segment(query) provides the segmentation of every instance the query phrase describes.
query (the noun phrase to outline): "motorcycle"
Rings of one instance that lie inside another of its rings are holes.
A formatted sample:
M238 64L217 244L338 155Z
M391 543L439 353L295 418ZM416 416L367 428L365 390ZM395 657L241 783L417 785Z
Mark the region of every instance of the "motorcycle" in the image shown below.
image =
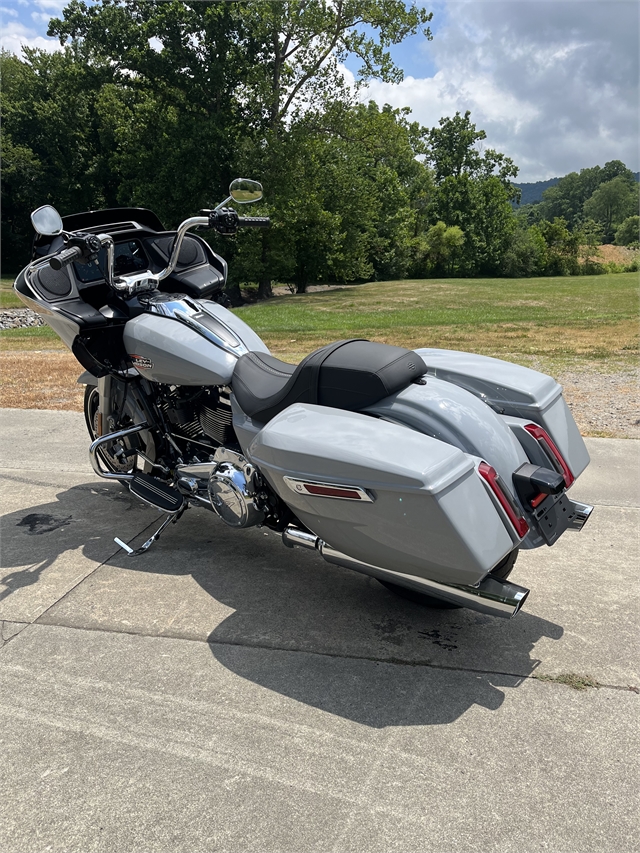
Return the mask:
M32 261L16 278L14 292L52 327L85 369L78 382L85 385L84 412L90 438L89 459L98 477L122 482L133 495L166 515L156 532L136 551L116 537L115 541L130 556L142 555L189 507L207 509L232 529L263 525L281 533L284 545L315 550L325 561L369 575L399 594L431 606L465 607L500 617L515 617L530 591L508 580L519 550L554 545L565 530L581 530L594 508L569 498L567 491L589 463L588 451L555 380L523 366L469 353L428 348L408 349L359 339L336 341L308 355L296 366L275 359L259 336L223 303L227 264L192 229L207 228L231 236L240 228L269 226L268 217L240 217L230 203L248 204L263 197L260 183L236 178L225 201L182 222L175 232L168 231L150 210L130 208L94 211L61 218L53 206L41 206L31 217L36 232Z

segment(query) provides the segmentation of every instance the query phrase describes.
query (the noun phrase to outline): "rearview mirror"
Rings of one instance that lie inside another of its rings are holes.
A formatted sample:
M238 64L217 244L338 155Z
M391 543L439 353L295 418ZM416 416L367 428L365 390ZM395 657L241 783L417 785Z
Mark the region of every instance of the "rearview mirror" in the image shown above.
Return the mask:
M61 234L63 230L63 224L62 219L56 209L50 205L46 205L37 209L31 213L31 222L36 232L41 235L48 236L55 236Z
M238 203L250 203L255 202L261 199L263 195L263 190L262 185L258 182L253 180L242 178L238 178L231 183L229 189L229 193L232 199Z

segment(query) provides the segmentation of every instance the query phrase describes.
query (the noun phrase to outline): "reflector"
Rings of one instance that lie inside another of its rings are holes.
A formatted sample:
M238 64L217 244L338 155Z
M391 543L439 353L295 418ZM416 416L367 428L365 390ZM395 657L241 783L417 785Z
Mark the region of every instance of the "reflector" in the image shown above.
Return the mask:
M488 484L504 510L517 533L520 538L524 538L529 531L529 526L525 518L517 512L515 506L502 489L497 471L486 462L481 462L478 467L479 473Z

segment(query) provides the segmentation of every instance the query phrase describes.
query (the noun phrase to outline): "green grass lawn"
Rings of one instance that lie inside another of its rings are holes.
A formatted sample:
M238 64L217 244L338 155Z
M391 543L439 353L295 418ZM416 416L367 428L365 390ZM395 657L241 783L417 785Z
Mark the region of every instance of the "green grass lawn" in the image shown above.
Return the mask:
M374 283L302 295L283 296L235 310L258 333L278 357L295 362L315 348L333 340L349 337L362 337L413 348L423 346L467 350L503 358L555 372L565 367L590 363L603 371L633 364L638 355L639 278L637 272L611 275L528 279L441 279ZM1 331L0 346L3 350L64 348L49 327ZM2 278L0 296L15 299L9 290L11 281Z
M14 279L9 277L2 277L0 280L0 309L19 307L24 307L23 305L13 291L13 283Z
M254 328L280 357L294 361L320 344L344 337L364 337L409 347L426 346L468 350L532 364L539 359L561 361L576 359L631 361L638 353L638 273L608 275L527 279L442 279L375 283L304 295L282 297L236 310L239 316Z

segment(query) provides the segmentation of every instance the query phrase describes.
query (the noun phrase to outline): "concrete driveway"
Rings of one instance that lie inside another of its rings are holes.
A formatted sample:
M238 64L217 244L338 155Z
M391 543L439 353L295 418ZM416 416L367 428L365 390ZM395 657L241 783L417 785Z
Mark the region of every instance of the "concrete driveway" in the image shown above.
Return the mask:
M83 419L73 412L1 411L2 536L0 690L0 849L9 853L44 851L175 853L186 851L554 851L638 851L637 723L638 719L637 581L640 498L640 442L591 438L592 464L573 489L574 496L597 507L582 533L567 532L555 548L521 554L512 579L533 589L522 613L509 622L465 610L433 611L396 598L372 579L324 563L311 552L284 549L277 535L260 529L233 532L204 510L191 510L144 556L129 559L113 544L114 535L140 545L160 517L118 486L96 478L89 467ZM594 678L602 686L578 691L554 678Z

